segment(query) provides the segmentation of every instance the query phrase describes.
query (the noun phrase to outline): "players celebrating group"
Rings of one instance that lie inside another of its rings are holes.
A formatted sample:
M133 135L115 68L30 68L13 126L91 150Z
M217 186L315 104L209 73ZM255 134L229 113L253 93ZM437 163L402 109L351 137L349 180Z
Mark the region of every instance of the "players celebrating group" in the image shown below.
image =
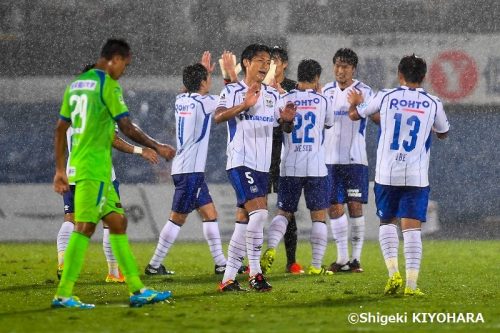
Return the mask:
M333 58L335 80L320 88L322 67L316 60L306 59L299 62L297 83L284 77L289 57L282 48L255 44L245 47L240 60L243 79L238 81L237 67L230 51L224 53L221 62L226 85L219 96L209 95L212 73L215 67L208 52L204 53L201 63L183 68L184 92L177 97L175 107L177 149L174 157L174 149L149 137L129 120L129 114L117 81L131 60L130 47L122 40L111 39L107 41L95 66L72 81L66 90L56 131L56 172L53 189L62 194L70 190L68 179L74 186L74 229L65 248L61 279L52 306L58 308L94 308L71 294L81 268L87 245L98 221L102 219L109 229L109 243L120 270L114 265L113 274L129 285L131 307L164 301L171 297L171 291L160 292L143 287L126 235L126 221L117 189L111 183L111 146L116 137L114 123L130 139L151 149L146 157L140 147L132 147L122 151L141 153L145 159L156 162L156 154L173 161L172 173L175 189L170 217L162 230L154 255L144 271L148 275L174 274L161 264L189 214L196 209L203 221L203 231L213 257L216 274L224 275L218 287L221 292L246 291L235 277L247 270L249 287L257 291L269 291L273 288L264 274L271 270L279 241L284 237L287 254L287 271L293 273L305 272L295 259L297 236L295 213L303 190L312 223L311 236L312 260L306 272L315 275L331 275L337 272L362 272L361 257L365 226L362 206L368 198L368 170L365 143L366 116L380 125L375 184L377 214L380 218L380 245L389 273L385 294L394 294L403 285L397 262L399 241L397 222L401 219L406 263L406 285L403 295L424 295L416 286L422 252L421 223L425 221L429 194L428 171L431 133L443 139L450 128L440 100L420 87L426 74L426 61L414 55L403 57L398 67L400 87L373 93L369 87L354 78L358 60L356 53L349 49L338 49ZM228 131L226 172L236 195L235 227L229 243L227 259L224 255L217 220L218 216L204 177L212 117L217 124L226 123ZM271 220L267 236L267 249L261 253L264 242L264 228L269 219L267 194L272 189L278 193L278 213ZM329 267L322 264L328 241L327 213L337 249L337 259ZM350 217L352 254L348 254L348 219L344 209L345 203ZM66 168L64 151L68 141L71 147ZM248 257L248 269L242 265L244 257ZM65 140L69 128L72 136Z

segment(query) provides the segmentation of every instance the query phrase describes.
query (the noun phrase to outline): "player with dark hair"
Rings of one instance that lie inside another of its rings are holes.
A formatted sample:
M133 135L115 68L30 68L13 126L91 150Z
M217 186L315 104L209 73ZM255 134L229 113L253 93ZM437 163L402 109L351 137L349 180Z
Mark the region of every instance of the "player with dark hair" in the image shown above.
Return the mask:
M72 295L74 285L78 278L89 242L99 220L103 219L109 227L111 247L125 278L131 294L130 305L135 307L163 301L171 297L171 291L159 292L145 288L140 278L136 263L130 247L126 233L127 221L117 193L111 182L111 150L116 124L125 135L134 141L153 149L161 156L167 159L172 159L176 151L171 146L160 143L148 136L130 120L128 109L123 99L122 90L117 81L122 75L131 61L130 47L124 40L108 39L94 68L76 77L66 89L55 133L55 149L56 171L53 182L54 190L62 195L69 190L69 182L75 182L75 230L71 235L65 255L65 267L52 304L53 308L73 308L92 309L95 305L82 303L78 298ZM67 177L65 161L66 132L71 125L73 132L71 143L72 147Z
M269 69L271 61L270 47L260 44L253 44L246 47L242 53L241 63L245 76L242 81L226 85L220 95L220 99L214 117L216 123L227 122L228 130L227 161L226 168L229 179L236 193L238 210L234 233L229 244L227 264L225 274L218 288L222 291L238 291L243 290L235 278L243 258L247 253L250 267L249 287L257 291L268 291L272 288L263 275L260 265L261 248L263 243L263 229L268 217L267 202L266 198L272 146L272 128L280 123L291 123L295 114L295 108L291 103L280 110L278 91L262 83Z
M398 72L402 74L406 82L416 83L420 85L423 81L427 72L427 65L424 59L416 56L414 54L411 56L407 56L403 57L398 65Z
M286 78L285 73L288 66L288 54L286 50L279 46L274 46L271 50L271 58L276 66L274 78L277 88L282 88L284 92L288 92L296 88L297 82L290 79ZM295 274L303 273L302 266L296 262L297 234L297 227L294 213L292 214L284 236L284 241L287 260L286 271ZM280 126L273 129L273 142L271 162L269 177L270 179L268 189L268 193L278 193L279 178L280 170L280 159L283 140L283 132ZM268 273L271 265L274 261L274 251L266 251L261 260L261 266L264 274Z
M288 67L288 52L283 48L279 46L274 46L271 50L271 57L273 61L276 66L274 78L276 83L285 91L288 92L296 88L297 82L286 77L286 70Z
M325 161L329 170L330 190L330 205L329 209L330 225L337 248L337 260L330 265L329 269L335 272L363 272L360 262L365 232L365 221L362 205L367 203L368 197L368 165L365 140L366 120L355 122L348 118L349 104L347 100L348 92L352 90L361 91L365 101L369 101L372 95L372 91L370 87L354 78L358 62L358 56L353 50L346 48L340 48L333 57L333 69L335 80L325 85L322 91L324 96L332 101L335 122L333 127L325 131L325 146L326 152ZM348 248L348 219L344 211L344 204L347 204L351 225L351 239L352 253L350 259Z
M215 264L215 274L223 274L226 267L226 259L223 253L221 240L217 218L217 212L205 180L205 168L208 151L212 115L217 105L218 96L208 94L211 87L211 72L213 68L211 64L211 56L209 52L205 52L201 63L188 66L183 69L183 83L187 91L176 96L175 109L177 148L177 154L173 161L171 173L175 187L171 212L169 219L161 231L157 246L153 256L145 270L146 275L164 275L166 270L162 263L176 239L189 214L196 209L203 221L203 232L209 246L211 254Z
M363 101L363 96L353 90L348 97L350 104L349 115L352 120L364 119L371 114L380 113L381 134L378 145L375 184L374 190L378 215L380 219L379 242L388 271L389 278L384 290L385 294L395 294L403 283L398 266L398 254L399 240L397 223L400 219L404 242L404 252L406 263L406 286L404 290L404 296L419 296L424 294L417 286L422 253L421 226L426 220L427 209L430 189L428 175L432 131L435 132L438 138L443 139L447 136L450 127L441 100L422 89L422 85L427 69L425 59L413 55L403 57L398 66L398 78L401 86L397 88L381 90L364 109L356 107Z
M60 280L64 267L64 255L70 236L74 229L74 202L75 184L70 182L70 190L63 194L64 210L64 220L57 235L57 243L58 261L57 276ZM112 252L109 240L109 229L105 222L103 222L103 249L108 266L108 273L104 281L111 283L121 283L125 282L124 278L119 268L115 257ZM150 148L144 147L144 148L131 145L116 135L113 141L113 148L126 153L133 154L138 154L151 163L155 164L159 162L156 152ZM111 180L116 190L119 195L119 183L115 175L114 168L112 168L112 175ZM67 130L67 143L72 141L72 135L73 131L71 127ZM81 73L84 73L95 67L95 64L89 64L84 67ZM69 154L71 153L71 145L67 144Z
M57 235L57 243L58 261L57 276L60 280L64 269L64 254L71 234L74 230L74 205L75 183L70 183L69 191L63 193L64 211L64 220ZM106 282L111 283L115 282L120 283L125 282L124 277L119 269L116 259L111 249L111 245L109 239L109 229L105 222L103 222L103 249L108 266L108 273L105 279ZM158 163L158 158L156 152L150 148L133 146L116 135L113 144L113 148L125 153L141 155L144 159L154 164ZM112 169L112 174L111 181L116 190L119 196L119 183L115 175L114 169ZM71 142L71 127L68 131L68 138L67 142ZM68 151L69 155L72 152Z
M328 190L327 170L324 160L323 129L333 126L333 114L329 100L318 93L319 81L322 69L317 61L310 59L300 61L298 68L298 87L282 97L284 103L292 103L297 106L293 130L289 133L284 134L283 145L281 156L280 173L278 199L278 213L272 221L268 231L268 248L263 258L275 253L275 249L285 233L287 225L296 211L303 189L307 207L310 211L312 226L310 239L312 248L312 262L307 272L312 275L332 275L333 273L321 265L327 245L328 237L328 229L325 222L326 216L325 209L329 206L328 197L324 195ZM269 268L273 261L268 261Z

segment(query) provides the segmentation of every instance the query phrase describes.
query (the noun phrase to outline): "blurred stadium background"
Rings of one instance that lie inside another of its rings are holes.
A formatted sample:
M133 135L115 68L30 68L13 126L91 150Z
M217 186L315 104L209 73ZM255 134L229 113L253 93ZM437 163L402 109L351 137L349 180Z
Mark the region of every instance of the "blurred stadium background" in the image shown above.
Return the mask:
M51 184L53 173L53 133L65 84L87 64L94 62L102 44L109 37L124 37L132 46L134 61L121 83L134 121L155 138L173 144L175 136L173 101L182 83L180 75L183 66L196 62L204 50L210 50L216 58L225 48L239 54L252 41L288 47L290 56L289 76L293 79L297 62L305 56L320 60L324 69L322 83L333 80L331 58L339 47L352 47L361 58L357 77L377 90L395 85L397 62L402 55L413 52L426 58L429 70L426 88L443 98L452 129L449 139L433 145L431 163L431 198L438 203L441 229L437 237L465 237L498 238L500 219L500 130L500 20L500 2L493 0L475 2L464 0L437 1L429 0L377 1L361 0L353 2L320 0L262 1L159 1L110 0L106 1L40 0L1 0L0 7L0 195L0 219L9 222L12 214L20 214L18 201L23 201L23 210L33 210L27 218L43 219L33 203L51 199L61 204L56 194L7 200L26 184ZM120 182L129 184L144 183L161 184L170 183L168 163L153 168L133 156L115 153L115 165ZM206 177L214 185L226 183L225 163L226 125L213 125ZM376 126L369 124L367 140L371 177L373 181L377 132ZM47 215L59 224L63 216L60 209ZM218 94L222 86L220 78L214 78L213 94ZM233 193L226 194L232 208Z

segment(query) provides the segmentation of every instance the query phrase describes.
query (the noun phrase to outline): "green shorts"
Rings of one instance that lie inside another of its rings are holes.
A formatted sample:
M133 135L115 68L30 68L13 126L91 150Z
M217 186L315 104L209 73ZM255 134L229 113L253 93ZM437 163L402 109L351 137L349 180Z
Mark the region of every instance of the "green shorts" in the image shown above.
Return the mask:
M120 202L120 198L113 184L95 180L81 180L76 182L74 201L75 211L75 222L88 222L97 223L105 216L113 212L124 215L124 210Z

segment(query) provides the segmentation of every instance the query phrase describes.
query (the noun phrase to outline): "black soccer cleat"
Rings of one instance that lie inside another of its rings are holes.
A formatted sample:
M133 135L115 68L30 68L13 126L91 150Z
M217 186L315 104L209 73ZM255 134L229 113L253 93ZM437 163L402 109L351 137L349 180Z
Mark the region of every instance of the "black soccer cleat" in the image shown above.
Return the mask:
M263 292L271 291L272 287L266 280L263 274L259 273L249 278L249 282L250 288L256 290L254 291Z
M348 262L345 264L339 264L335 262L334 262L329 266L328 270L333 272L336 273L341 272L348 273L346 272L351 272L350 262Z
M238 274L249 274L249 266L244 265L242 264L238 270Z
M362 270L360 263L357 259L354 259L354 260L348 263L350 268L351 272L358 273L359 273L363 272L363 268Z
M218 290L221 292L243 292L247 291L246 289L242 288L237 280L229 280L225 283L219 283Z
M173 275L176 273L173 271L167 270L165 266L161 264L160 265L158 268L154 268L154 267L148 264L144 271L146 275Z

